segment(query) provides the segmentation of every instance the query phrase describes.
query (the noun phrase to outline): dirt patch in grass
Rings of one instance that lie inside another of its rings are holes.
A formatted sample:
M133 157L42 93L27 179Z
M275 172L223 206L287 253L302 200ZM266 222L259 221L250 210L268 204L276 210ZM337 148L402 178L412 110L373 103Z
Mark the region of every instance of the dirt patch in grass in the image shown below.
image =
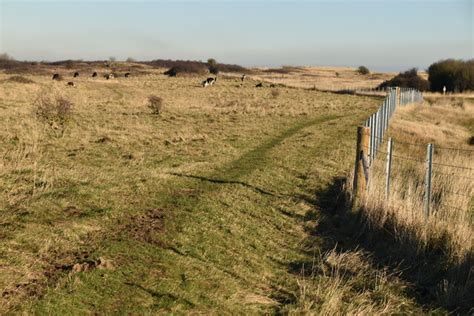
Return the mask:
M141 212L124 220L120 227L119 232L124 232L133 239L144 243L148 243L163 248L166 246L163 240L165 213L163 209L151 209L145 212Z

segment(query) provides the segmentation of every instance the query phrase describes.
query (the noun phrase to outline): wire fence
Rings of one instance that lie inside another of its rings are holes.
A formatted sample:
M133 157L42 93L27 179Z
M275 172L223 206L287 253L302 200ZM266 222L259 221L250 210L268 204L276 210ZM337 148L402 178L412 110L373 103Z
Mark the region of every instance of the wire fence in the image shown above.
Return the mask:
M358 130L356 163L354 177L354 196L357 196L357 191L368 190L371 180L369 175L374 174L375 160L382 159L376 166L383 168L376 175L384 174L385 178L385 197L388 201L391 194L391 186L393 179L393 165L396 164L404 170L398 176L405 177L409 174L415 177L414 186L422 189L422 200L423 210L426 217L441 207L449 207L446 203L450 200L449 209L455 209L467 212L472 203L472 198L474 191L474 166L472 165L474 150L464 148L444 147L427 144L394 140L385 136L391 118L398 107L421 102L423 98L422 94L414 89L390 88L384 101L377 111L370 116ZM383 140L387 140L387 148L382 148ZM457 160L453 157L462 157Z

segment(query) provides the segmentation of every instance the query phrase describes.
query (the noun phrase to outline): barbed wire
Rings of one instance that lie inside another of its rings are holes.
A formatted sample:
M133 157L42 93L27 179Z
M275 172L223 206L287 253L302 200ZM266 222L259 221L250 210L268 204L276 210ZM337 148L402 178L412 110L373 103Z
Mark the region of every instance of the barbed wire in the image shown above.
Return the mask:
M447 147L441 146L434 144L434 149L436 150L440 149L441 150L462 151L474 153L474 150L462 148ZM411 142L401 141L397 139L392 140L394 144L402 144L426 148L428 144L413 143ZM381 137L373 135L371 137L382 140L382 141L386 139L385 137Z
M454 176L460 178L468 179L470 180L474 180L474 177L469 177L463 176L453 173L449 173L441 172L436 169L434 169L433 172L436 176L436 174L440 175L449 176Z
M474 171L474 168L471 168L463 166L457 166L448 164L438 163L432 162L433 165L443 166L446 167L455 168L459 169L466 170Z
M467 208L465 209L457 207L450 205L448 205L444 203L438 202L437 204L437 208L439 208L439 206L443 206L443 207L455 209L460 211L465 212L469 209Z
M443 188L440 190L444 193L452 194L454 195L466 197L470 199L473 196L471 195L461 194L461 193L448 190L447 190Z
M461 148L457 148L445 147L435 146L435 150L439 149L443 150L460 151L469 152L474 153L474 150L467 149Z

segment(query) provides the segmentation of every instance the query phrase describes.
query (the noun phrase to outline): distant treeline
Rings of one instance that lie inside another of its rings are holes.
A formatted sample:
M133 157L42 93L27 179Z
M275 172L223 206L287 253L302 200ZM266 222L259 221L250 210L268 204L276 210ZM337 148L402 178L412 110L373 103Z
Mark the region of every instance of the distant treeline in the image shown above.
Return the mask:
M451 59L447 59L436 62L429 66L427 70L428 74L428 80L421 78L418 74L415 68L399 73L398 75L391 79L382 83L379 87L399 86L400 87L413 88L424 91L442 92L445 86L447 92L457 92L474 91L474 59L468 60L467 61Z
M209 59L208 62L185 60L164 60L160 59L141 63L158 68L168 68L168 70L164 73L170 76L176 76L180 74L204 74L210 72L217 75L220 72L227 72L248 73L249 70L239 65L218 63L213 59Z
M85 61L81 60L63 60L51 62L38 62L18 61L5 54L0 54L0 70L4 70L11 73L17 72L22 73L41 73L40 68L49 67L63 67L66 69L79 69L97 67L103 67L118 68L123 67L128 64L130 68L137 68L141 65L147 65L156 68L160 68L169 69L164 73L173 76L183 74L201 74L210 73L217 74L220 72L227 72L248 73L251 71L239 65L231 64L217 63L214 59L210 59L206 62L187 60L168 60L160 59L149 61L118 62L114 60Z

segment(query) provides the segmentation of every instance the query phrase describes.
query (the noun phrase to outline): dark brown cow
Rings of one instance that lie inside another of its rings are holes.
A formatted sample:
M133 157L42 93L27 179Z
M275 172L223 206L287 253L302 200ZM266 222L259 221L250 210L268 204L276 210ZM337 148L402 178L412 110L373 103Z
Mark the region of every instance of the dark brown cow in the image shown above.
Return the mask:
M128 73L125 73L124 77L126 78L130 77L130 73L126 72Z
M74 78L79 77L79 72L75 72L73 76Z
M92 77L97 77L98 75L98 73L97 72L93 72Z
M263 87L263 84L262 83L258 83L255 87L259 88Z
M52 80L60 80L61 78L59 74L58 73L54 73L56 74L53 74Z
M70 86L75 87L75 83L73 82L69 82L68 81L67 86Z

